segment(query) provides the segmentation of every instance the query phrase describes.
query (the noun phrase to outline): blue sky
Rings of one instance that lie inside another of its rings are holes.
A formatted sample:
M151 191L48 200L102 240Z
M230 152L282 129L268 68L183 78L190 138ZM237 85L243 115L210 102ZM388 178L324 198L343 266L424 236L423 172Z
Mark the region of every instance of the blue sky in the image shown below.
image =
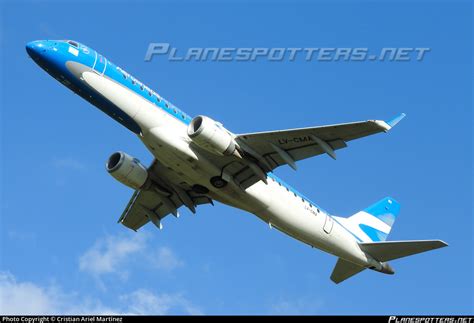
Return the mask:
M472 130L472 5L467 2L363 2L353 3L341 2L215 3L87 2L81 3L2 1L1 7L1 140L0 311L72 313L225 314L434 314L473 313ZM366 271L337 286L328 279L337 259L272 230L254 216L222 205L199 207L197 216L185 211L179 219L168 217L161 232L150 226L136 234L115 223L133 192L110 177L103 167L108 155L117 150L123 150L149 164L151 155L133 134L52 79L29 59L23 46L35 39L75 39L94 48L191 115L204 114L222 122L235 133L300 127L369 119L387 119L403 111L408 115L391 133L351 142L335 161L325 156L300 162L297 173L285 167L275 173L334 215L348 216L389 194L401 202L401 212L388 239L395 240L440 238L449 243L450 247L392 262L395 276ZM162 57L146 63L143 59L149 42L168 42L177 48L202 47L367 47L377 50L383 47L431 47L423 62L267 62L169 62Z

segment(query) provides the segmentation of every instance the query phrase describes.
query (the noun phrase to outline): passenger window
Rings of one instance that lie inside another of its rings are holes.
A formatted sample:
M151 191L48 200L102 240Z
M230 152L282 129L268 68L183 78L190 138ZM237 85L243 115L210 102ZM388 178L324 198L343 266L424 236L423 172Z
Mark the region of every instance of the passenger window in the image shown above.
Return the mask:
M159 96L157 94L156 97L157 102L160 102L161 100Z
M144 88L143 84L141 84L140 87L141 90L145 89Z
M136 83L135 79L132 79L132 84L135 85Z

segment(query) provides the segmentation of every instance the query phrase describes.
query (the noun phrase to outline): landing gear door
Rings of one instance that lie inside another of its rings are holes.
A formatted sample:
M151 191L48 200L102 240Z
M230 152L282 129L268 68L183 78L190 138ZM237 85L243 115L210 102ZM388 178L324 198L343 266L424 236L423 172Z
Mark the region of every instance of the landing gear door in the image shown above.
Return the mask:
M333 227L334 223L334 221L331 216L327 215L326 214L325 222L323 227L324 231L328 234L330 233Z

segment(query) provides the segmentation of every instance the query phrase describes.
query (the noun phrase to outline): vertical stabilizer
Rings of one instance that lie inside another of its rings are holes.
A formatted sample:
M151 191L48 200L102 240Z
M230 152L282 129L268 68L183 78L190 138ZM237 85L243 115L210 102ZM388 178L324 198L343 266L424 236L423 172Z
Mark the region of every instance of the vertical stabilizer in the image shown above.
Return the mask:
M342 221L344 226L349 230L362 242L372 242L385 241L391 229L400 210L400 205L397 201L390 197L386 197L372 205L348 218L347 218Z

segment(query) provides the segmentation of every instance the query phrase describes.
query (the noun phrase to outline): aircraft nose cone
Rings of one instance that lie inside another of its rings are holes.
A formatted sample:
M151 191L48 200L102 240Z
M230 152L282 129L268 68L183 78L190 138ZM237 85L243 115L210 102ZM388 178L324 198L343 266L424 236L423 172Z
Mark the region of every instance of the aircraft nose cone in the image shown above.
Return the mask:
M31 58L36 59L42 56L43 53L46 52L46 47L44 41L38 40L40 41L33 41L26 44L26 50L28 54Z

